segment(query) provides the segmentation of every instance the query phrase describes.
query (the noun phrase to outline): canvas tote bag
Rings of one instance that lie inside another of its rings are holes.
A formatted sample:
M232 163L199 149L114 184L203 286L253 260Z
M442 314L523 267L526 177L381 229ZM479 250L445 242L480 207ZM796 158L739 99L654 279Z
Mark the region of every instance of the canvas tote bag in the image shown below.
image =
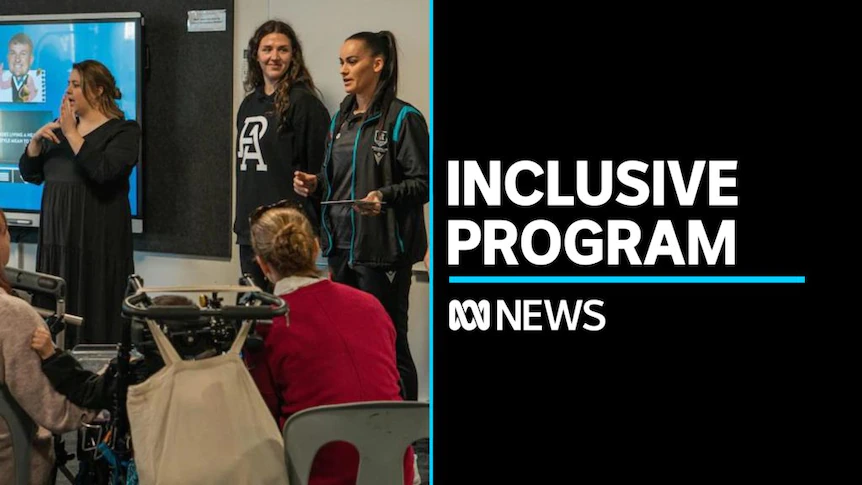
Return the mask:
M250 323L244 323L228 353L197 361L182 360L167 337L153 321L148 320L147 324L166 366L143 383L129 387L127 403L135 461L141 485L245 484L266 485L284 485L288 483L282 436L275 421L239 355L249 330Z

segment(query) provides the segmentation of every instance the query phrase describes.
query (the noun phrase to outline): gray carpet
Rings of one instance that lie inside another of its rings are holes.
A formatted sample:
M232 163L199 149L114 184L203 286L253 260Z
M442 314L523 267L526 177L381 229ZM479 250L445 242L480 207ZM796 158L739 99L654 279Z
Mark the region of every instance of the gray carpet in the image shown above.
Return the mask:
M76 450L77 436L76 431L62 435L65 443L64 449L69 453L74 454ZM78 463L76 458L71 458L65 465L66 469L71 473L73 477L78 473ZM63 485L73 485L62 473L58 473L56 483Z

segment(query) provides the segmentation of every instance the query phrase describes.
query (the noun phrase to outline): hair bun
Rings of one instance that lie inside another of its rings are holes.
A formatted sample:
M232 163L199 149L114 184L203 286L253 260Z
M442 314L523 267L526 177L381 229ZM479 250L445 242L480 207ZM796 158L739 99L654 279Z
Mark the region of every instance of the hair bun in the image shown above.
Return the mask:
M287 223L278 230L273 241L274 245L274 251L278 258L283 263L284 269L290 273L294 273L300 270L306 266L309 258L313 259L314 243L310 236L300 224L292 221Z
M276 270L281 276L317 274L317 270L315 261L318 245L309 221L299 208L276 208L265 212L251 226L251 238L255 254L261 257Z

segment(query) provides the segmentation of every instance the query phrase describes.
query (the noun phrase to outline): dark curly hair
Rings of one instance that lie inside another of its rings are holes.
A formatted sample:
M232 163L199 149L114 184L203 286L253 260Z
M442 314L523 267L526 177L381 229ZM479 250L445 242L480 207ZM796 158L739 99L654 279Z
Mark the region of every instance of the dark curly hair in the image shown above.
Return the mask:
M288 92L295 83L305 83L313 93L316 89L312 77L304 61L301 44L295 32L291 26L284 22L276 20L270 20L260 26L249 40L247 50L247 58L248 68L246 77L244 81L244 86L247 93L251 92L264 84L264 76L257 57L258 48L262 39L266 36L273 33L285 35L289 39L292 49L292 59L290 65L283 76L278 82L276 86L274 104L280 131L285 125L287 112L290 102Z

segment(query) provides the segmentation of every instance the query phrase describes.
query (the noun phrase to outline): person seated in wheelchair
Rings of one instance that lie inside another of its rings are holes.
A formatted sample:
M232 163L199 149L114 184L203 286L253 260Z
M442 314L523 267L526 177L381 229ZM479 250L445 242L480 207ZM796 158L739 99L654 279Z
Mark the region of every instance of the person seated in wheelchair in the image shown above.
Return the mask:
M271 327L258 329L265 342L262 351L244 353L247 366L270 410L282 429L289 415L313 406L377 400L402 401L395 352L395 329L384 307L373 295L330 280L317 270L316 261L320 248L309 221L298 207L260 207L250 219L252 245L257 262L267 279L275 284L274 293L282 298L290 308L289 315L274 318ZM359 456L353 445L336 441L321 448L313 463L309 485L356 484ZM413 450L409 448L404 458L405 484L412 485L414 472Z
M9 261L10 249L10 237L4 213L0 210L0 385L5 386L16 402L38 426L32 443L30 483L41 485L49 483L54 462L52 433L60 434L74 430L96 418L96 411L81 408L54 390L40 369L39 360L30 348L29 343L33 329L42 328L47 331L46 323L28 303L12 294L12 290L3 270ZM11 439L7 423L0 418L0 484L14 484L14 463Z
M42 370L56 390L68 398L72 403L92 409L112 409L117 391L118 381L116 359L112 360L105 372L97 373L84 369L73 355L55 348L50 332L40 327L35 330L32 336L31 346L38 354L42 360ZM143 357L131 360L129 366L130 385L141 383L163 367L164 363L153 342L145 338L136 347ZM154 305L193 305L192 301L181 295L161 295L152 299ZM184 326L187 322L163 322L168 326L173 325Z

